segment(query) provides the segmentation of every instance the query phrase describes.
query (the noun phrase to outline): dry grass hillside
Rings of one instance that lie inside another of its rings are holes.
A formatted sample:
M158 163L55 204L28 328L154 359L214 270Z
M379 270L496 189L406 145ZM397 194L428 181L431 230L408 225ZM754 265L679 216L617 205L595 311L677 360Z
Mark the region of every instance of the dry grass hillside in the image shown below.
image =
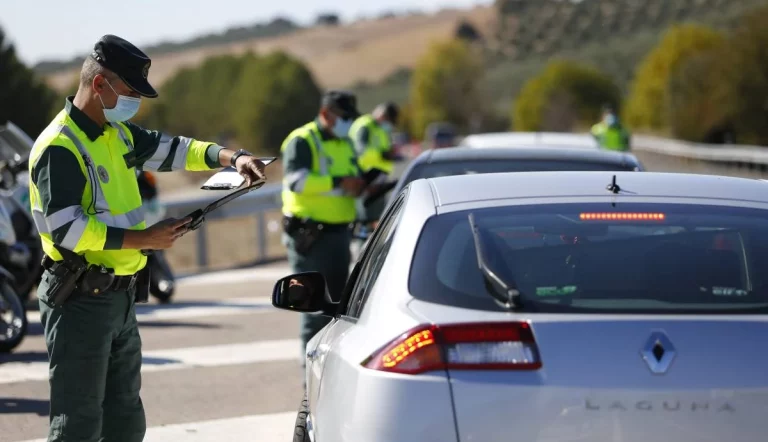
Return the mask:
M445 10L433 15L406 16L356 22L345 26L312 28L286 35L185 51L155 57L149 79L158 86L181 68L197 65L209 56L224 54L240 54L248 51L263 52L282 50L290 53L304 60L315 75L318 82L324 87L345 87L362 80L376 82L400 67L412 67L432 41L451 36L459 20L467 19L481 31L489 28L495 14L491 7L478 7L467 10ZM61 91L71 85L77 74L77 69L50 74L47 78L50 84Z

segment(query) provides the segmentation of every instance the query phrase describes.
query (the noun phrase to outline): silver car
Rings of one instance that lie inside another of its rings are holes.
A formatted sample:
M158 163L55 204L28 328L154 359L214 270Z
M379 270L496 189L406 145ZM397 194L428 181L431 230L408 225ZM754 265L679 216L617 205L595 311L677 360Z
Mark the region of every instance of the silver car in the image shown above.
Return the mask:
M341 300L329 299L322 274L312 272L287 276L276 284L272 303L279 308L334 316L334 320L308 343L306 359L306 398L297 417L297 441L333 442L484 441L609 441L638 442L765 441L768 437L768 320L768 183L758 180L686 174L615 172L525 172L455 176L416 180L406 187L387 211L356 264Z

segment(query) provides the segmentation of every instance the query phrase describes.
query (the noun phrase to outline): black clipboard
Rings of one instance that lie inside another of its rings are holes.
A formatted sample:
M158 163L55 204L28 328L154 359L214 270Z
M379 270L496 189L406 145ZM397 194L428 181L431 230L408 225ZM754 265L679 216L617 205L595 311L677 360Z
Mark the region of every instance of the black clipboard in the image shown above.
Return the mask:
M230 190L240 188L245 181L245 178L240 175L234 167L226 167L209 178L201 187L202 190ZM265 167L274 162L278 157L258 157L259 160L265 164Z
M190 217L193 219L187 224L182 236L191 231L196 230L203 224L206 215L229 202L243 195L258 189L262 187L266 184L266 180L260 180L246 187L240 188L245 179L244 177L238 186L236 181L230 182L229 185L224 184L214 185L210 185L215 182L214 178L218 175L224 173L230 173L230 169L234 168L228 167L219 172L209 179L201 188L204 190L225 190L238 189L214 201L203 208L194 211L182 218ZM274 162L278 157L270 157L262 158L257 158L264 163L265 167ZM141 250L144 255L152 254L152 250Z
M201 188L204 190L225 190L238 189L216 200L205 207L197 210L185 216L193 219L187 225L185 233L195 230L200 227L204 221L206 215L229 202L243 195L258 189L265 185L267 180L260 180L247 187L240 187L245 180L234 168L228 167L219 172L210 178ZM217 175L234 173L242 179L238 180L231 180L228 176L217 182L215 179ZM264 163L265 167L274 162L278 157L259 157L258 159Z

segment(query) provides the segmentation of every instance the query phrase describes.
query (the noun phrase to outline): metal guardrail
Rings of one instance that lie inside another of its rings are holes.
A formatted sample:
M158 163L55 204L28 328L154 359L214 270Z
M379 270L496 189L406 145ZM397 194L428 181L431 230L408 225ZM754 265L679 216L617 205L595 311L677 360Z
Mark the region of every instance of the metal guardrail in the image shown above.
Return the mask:
M246 194L229 202L206 216L206 221L211 221L244 216L255 216L257 220L257 248L259 261L266 261L268 257L267 242L267 228L265 220L265 212L280 209L282 204L281 195L282 184L266 184L261 188ZM166 209L168 217L182 217L196 210L204 207L217 199L223 197L223 193L215 191L207 191L205 196L201 197L196 196L160 201ZM196 231L196 246L197 264L202 269L206 269L208 265L207 232L207 222L204 222Z
M764 170L768 169L768 147L762 146L736 145L720 145L693 143L646 135L633 135L632 140L632 149L693 160L742 166L747 168Z

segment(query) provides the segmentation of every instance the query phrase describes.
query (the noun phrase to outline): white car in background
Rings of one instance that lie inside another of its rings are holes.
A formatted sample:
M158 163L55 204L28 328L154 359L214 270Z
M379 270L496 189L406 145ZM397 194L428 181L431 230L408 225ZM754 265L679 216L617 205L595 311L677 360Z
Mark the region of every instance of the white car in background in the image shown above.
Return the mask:
M758 180L702 175L663 173L555 171L461 175L415 180L396 196L357 261L341 300L330 300L322 274L313 272L291 275L277 282L272 301L277 308L330 315L334 319L308 343L306 358L306 397L298 414L295 441L332 442L611 441L634 442L754 442L768 439L768 352L763 351L768 332L768 183Z
M559 148L570 147L575 148L598 149L599 146L592 135L579 133L537 132L500 132L498 133L486 133L469 135L462 140L458 145L463 147L486 148L521 147L550 147Z

